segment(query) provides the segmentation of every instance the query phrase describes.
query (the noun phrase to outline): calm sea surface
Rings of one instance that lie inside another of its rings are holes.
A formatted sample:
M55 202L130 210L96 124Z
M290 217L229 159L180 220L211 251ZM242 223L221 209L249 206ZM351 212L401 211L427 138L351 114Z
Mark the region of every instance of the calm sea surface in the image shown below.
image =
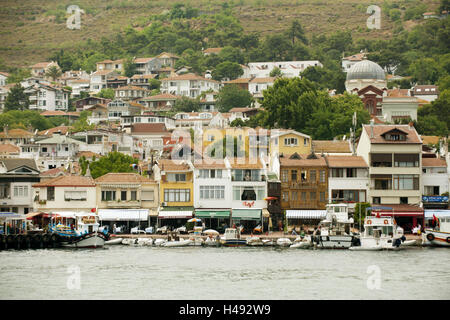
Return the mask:
M190 247L180 248L134 247L118 245L96 250L54 249L0 252L0 299L197 299L201 300L230 299L450 299L450 248L413 248L395 252L357 252L337 250L314 250L263 248L212 248Z

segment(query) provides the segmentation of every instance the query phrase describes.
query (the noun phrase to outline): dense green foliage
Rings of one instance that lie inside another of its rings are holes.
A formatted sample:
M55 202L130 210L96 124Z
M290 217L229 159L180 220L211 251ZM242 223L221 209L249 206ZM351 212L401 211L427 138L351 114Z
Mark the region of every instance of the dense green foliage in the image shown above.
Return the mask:
M200 109L200 105L198 99L192 99L184 96L179 99L177 99L173 108L175 112L198 112Z
M18 110L24 110L28 109L30 103L27 94L25 94L24 89L20 84L17 84L11 88L6 98L4 108L5 111Z
M253 98L249 91L242 88L236 85L232 84L230 85L226 85L220 89L219 93L217 97L217 107L220 112L227 112L231 109L235 107L247 107L251 105L254 99Z
M138 160L132 157L119 152L111 152L95 161L92 161L89 166L92 177L95 179L105 174L112 172L116 173L121 172L136 172L131 165L133 164L137 164Z
M68 120L60 117L56 117L46 118L40 115L38 111L26 110L22 111L18 110L13 110L0 114L0 127L2 131L6 124L9 129L21 128L22 129L28 129L31 127L40 131L54 127L64 124L68 124Z

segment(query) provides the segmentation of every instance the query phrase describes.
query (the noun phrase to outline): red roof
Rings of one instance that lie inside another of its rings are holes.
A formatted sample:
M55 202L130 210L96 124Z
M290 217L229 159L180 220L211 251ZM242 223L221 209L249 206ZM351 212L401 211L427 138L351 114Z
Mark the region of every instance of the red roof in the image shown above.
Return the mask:
M164 123L133 123L131 127L131 133L160 133L165 132L167 131L166 127Z

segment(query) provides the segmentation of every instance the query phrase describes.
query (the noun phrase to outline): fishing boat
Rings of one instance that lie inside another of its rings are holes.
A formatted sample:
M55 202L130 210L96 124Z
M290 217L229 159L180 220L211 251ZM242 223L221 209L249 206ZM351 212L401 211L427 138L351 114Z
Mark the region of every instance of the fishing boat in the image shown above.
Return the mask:
M247 243L246 239L241 239L240 230L235 228L227 228L223 237L222 237L220 241L222 245L230 247L239 246L245 246Z
M378 212L376 216L367 216L364 221L364 231L360 237L360 245L351 247L348 249L355 251L368 251L391 250L398 250L405 239L402 228L396 225L395 218L388 216L381 216Z
M434 228L425 229L423 235L423 242L427 241L433 246L439 246L450 247L450 216L443 216L438 218L434 217L435 224Z
M350 232L350 228L354 221L352 218L348 218L348 204L327 204L326 209L326 219L321 221L318 226L313 235L312 240L316 248L322 248L326 249L337 248L347 249L351 246L354 240L354 236Z
M54 223L49 226L50 231L58 236L60 240L60 245L63 247L78 248L97 248L102 247L109 238L108 234L98 230L99 228L98 216L91 214L77 214L75 217L75 226L69 226Z

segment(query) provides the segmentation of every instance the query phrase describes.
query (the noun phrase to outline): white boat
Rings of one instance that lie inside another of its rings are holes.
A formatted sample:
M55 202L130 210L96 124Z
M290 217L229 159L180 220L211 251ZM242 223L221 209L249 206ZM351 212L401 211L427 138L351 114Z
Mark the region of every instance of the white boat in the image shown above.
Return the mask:
M219 246L220 244L220 242L216 240L216 238L211 235L207 237L204 243L205 246Z
M144 246L152 246L153 242L153 239L151 238L138 238L136 242L137 245Z
M204 243L205 242L202 237L201 237L195 236L197 237L192 237L188 240L191 240L190 246L202 246Z
M220 239L220 243L225 246L233 247L238 246L244 246L248 243L245 239L241 239L241 233L240 235L241 229L239 228L240 229L232 228L227 228L225 231L224 236Z
M310 236L306 236L303 238L301 238L300 236L296 238L290 248L308 248L312 247L312 243L311 238Z
M251 237L247 238L247 245L250 246L263 246L263 244L262 240L258 237Z
M263 246L273 246L274 244L273 240L269 239L262 239Z
M161 245L161 246L168 247L182 247L189 246L192 242L192 240L188 239L186 240L181 240L177 241L173 240L174 241L168 241Z
M439 246L450 247L450 216L444 216L437 218L436 224L437 223L436 227L432 229L425 229L423 236L424 243L428 241L430 245L435 246Z
M154 244L156 246L163 246L167 241L168 240L162 239L158 238L160 239L155 239Z
M67 226L57 225L50 228L61 237L61 247L78 248L94 248L103 247L108 237L104 233L99 231L99 227L98 216L94 214L77 214L75 217L75 226L74 230Z
M326 209L327 212L326 219L321 221L318 228L314 233L312 239L313 242L317 248L331 249L334 248L350 248L353 242L354 236L350 232L350 228L354 221L352 218L348 218L348 204L327 204Z
M114 238L114 239L106 241L104 244L107 245L115 245L122 244L123 238Z
M350 247L350 250L357 251L367 250L367 251L390 250L398 250L402 243L405 239L402 228L397 226L393 217L385 216L380 216L379 214L375 216L367 216L364 221L364 231L360 237L360 246L354 246Z
M279 246L285 247L289 247L292 243L292 241L288 238L279 238L278 240L277 238L276 244Z

